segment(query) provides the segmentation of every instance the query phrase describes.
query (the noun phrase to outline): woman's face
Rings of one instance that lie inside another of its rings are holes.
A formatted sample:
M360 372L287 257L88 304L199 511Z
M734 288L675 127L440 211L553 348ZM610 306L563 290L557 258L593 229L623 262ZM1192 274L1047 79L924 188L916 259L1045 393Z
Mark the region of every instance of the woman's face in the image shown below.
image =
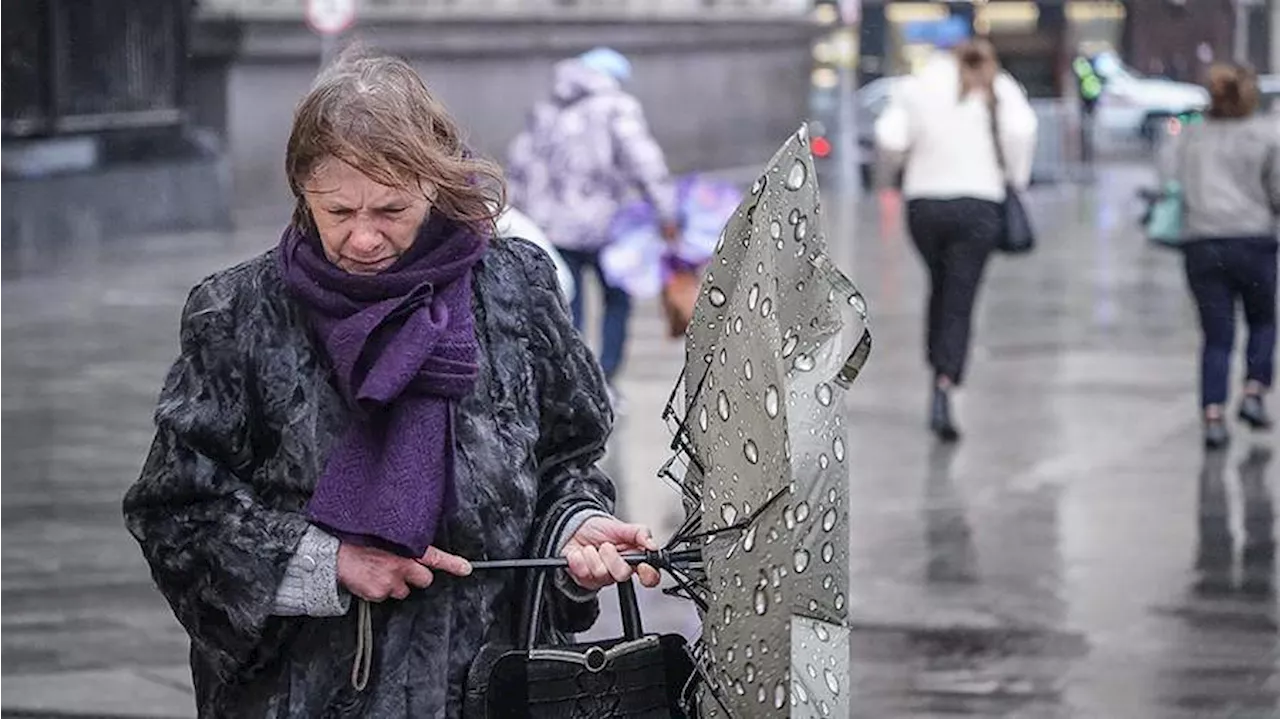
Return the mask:
M336 266L349 273L366 275L379 273L391 267L414 243L418 230L431 208L433 191L413 191L380 184L346 163L328 159L319 164L304 187L304 196L313 218L327 258Z

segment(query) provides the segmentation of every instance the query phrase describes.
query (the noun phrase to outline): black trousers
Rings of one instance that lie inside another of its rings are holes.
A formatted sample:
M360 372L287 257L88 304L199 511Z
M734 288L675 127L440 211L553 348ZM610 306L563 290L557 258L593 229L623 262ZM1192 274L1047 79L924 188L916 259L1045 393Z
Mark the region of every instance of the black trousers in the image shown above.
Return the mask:
M1001 224L1001 206L996 202L971 198L952 199L912 199L907 204L907 223L910 234L927 268L930 280L926 334L927 360L937 376L946 376L956 385L962 382L969 349L973 309L986 264L997 242Z
M1184 248L1186 275L1198 308L1203 335L1201 366L1201 406L1220 405L1227 401L1231 358L1234 342L1237 303L1242 306L1248 329L1246 349L1246 378L1270 388L1274 374L1274 353L1277 336L1277 244L1273 238L1219 238L1188 242Z

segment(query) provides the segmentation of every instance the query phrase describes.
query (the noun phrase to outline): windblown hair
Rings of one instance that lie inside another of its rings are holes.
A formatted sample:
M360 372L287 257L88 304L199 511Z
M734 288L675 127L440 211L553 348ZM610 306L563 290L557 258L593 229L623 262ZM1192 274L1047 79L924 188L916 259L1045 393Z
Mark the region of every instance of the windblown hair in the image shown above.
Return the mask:
M1208 113L1210 117L1228 119L1249 117L1258 109L1260 99L1256 75L1253 70L1243 65L1228 63L1221 63L1210 66L1206 85L1210 95L1210 105Z
M485 234L493 234L495 221L505 204L505 187L501 170L495 163L473 156L464 141L459 126L408 63L398 58L367 53L359 47L349 48L319 75L297 109L287 147L285 164L288 181L296 201L293 223L308 230L315 226L304 197L304 187L319 164L328 159L343 161L378 183L399 188L434 193L433 210Z
M979 92L989 99L994 97L994 83L1000 69L998 58L994 46L987 40L979 38L967 41L956 47L955 52L960 67L960 100L964 99L974 92Z

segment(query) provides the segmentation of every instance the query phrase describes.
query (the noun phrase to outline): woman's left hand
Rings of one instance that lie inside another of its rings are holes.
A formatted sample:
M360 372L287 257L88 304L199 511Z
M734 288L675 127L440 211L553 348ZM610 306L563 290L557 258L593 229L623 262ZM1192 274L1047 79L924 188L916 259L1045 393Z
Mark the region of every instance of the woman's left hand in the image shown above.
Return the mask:
M613 517L596 516L589 519L582 525L564 547L563 554L569 561L568 573L575 583L587 590L597 590L614 583L629 580L634 572L639 577L641 584L647 587L656 587L660 581L659 571L646 564L640 564L634 569L623 560L621 555L630 552L640 552L659 549L649 529L642 525L625 523Z

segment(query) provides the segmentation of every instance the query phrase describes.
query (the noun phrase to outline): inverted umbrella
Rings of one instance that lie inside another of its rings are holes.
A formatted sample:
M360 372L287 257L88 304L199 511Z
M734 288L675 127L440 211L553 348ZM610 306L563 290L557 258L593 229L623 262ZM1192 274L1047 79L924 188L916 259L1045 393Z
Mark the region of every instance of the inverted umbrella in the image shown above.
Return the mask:
M701 717L849 716L848 543L847 447L842 395L867 360L871 346L864 298L828 257L807 127L802 127L779 150L726 226L704 280L687 337L685 367L663 415L672 427L674 455L661 472L681 490L687 517L663 551L627 556L629 563L647 562L670 572L677 584L667 592L693 600L703 621L703 632L692 650L702 680L697 698ZM474 562L476 569L564 565L563 558Z
M802 127L776 154L726 228L704 281L686 345L682 412L672 404L667 415L676 420L678 459L666 469L684 493L689 520L683 529L687 537L701 537L703 563L686 573L684 592L698 601L704 632L694 651L705 680L701 700L702 716L805 716L849 716L849 693L847 440L842 395L866 361L871 345L863 297L827 256L818 191L806 128Z

